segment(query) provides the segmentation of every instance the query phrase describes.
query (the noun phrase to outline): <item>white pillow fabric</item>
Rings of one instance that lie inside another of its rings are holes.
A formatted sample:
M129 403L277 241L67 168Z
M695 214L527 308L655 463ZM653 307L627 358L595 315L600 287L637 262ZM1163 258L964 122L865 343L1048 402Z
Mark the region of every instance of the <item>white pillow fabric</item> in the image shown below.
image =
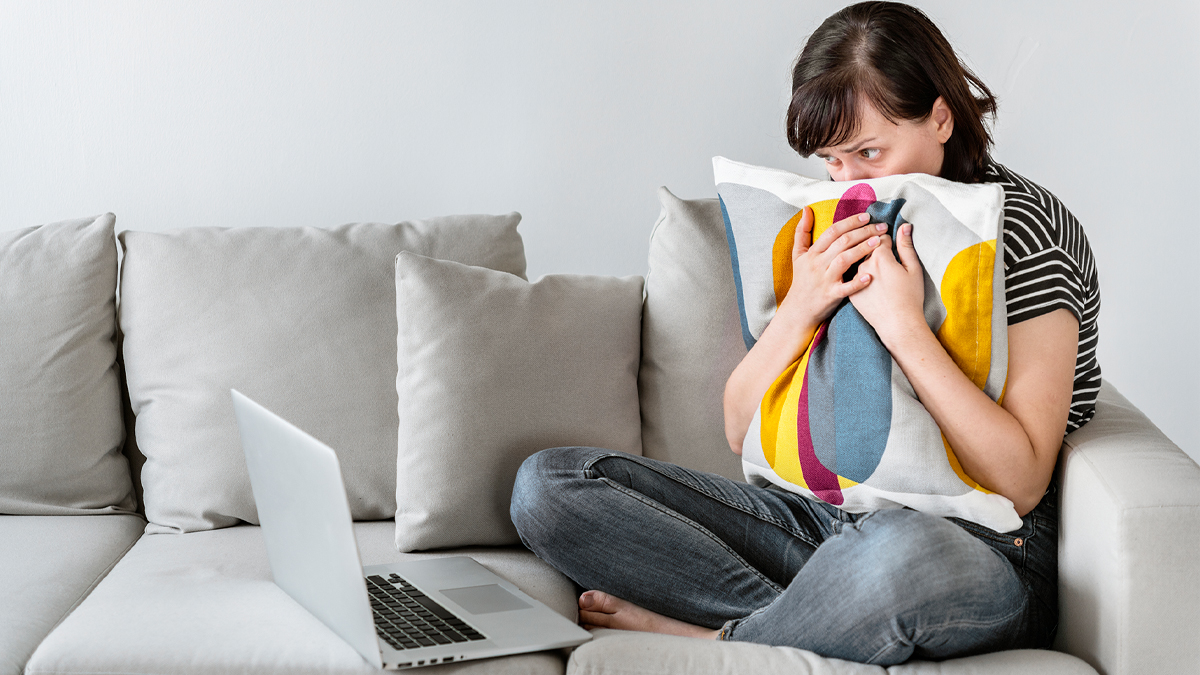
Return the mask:
M390 224L354 224L333 228L197 228L165 233L123 232L120 238L125 250L120 318L125 335L123 350L138 447L147 459L141 473L149 532L195 531L258 521L229 395L230 387L241 391L337 450L354 519L389 519L395 510L396 395L394 258L403 249L496 268L517 276L524 273L525 262L516 213L505 216L457 216Z
M396 467L396 546L401 551L457 546L514 544L520 541L508 514L516 472L525 458L542 449L560 446L597 446L641 455L637 381L643 280L639 277L547 276L534 283L495 271L403 253L396 258L396 287L399 437Z
M135 510L128 463L121 451L124 434L114 339L117 259L113 214L0 233L0 503L0 514L61 515Z

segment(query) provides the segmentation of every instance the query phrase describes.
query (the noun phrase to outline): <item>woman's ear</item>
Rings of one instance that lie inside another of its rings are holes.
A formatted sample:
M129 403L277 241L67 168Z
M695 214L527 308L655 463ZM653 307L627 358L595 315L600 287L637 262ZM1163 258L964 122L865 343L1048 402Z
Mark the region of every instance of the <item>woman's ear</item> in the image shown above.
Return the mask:
M953 114L943 97L939 96L935 101L932 107L929 118L930 122L933 126L934 133L939 143L943 144L947 142L952 135L954 123Z

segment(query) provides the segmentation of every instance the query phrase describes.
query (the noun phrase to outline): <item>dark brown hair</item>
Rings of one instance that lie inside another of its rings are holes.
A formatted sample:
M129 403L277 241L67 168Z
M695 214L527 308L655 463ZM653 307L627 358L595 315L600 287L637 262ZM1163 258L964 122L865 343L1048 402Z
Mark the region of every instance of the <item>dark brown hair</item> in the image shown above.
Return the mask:
M958 57L943 34L923 12L900 2L870 2L854 4L827 18L808 39L793 69L792 99L787 112L787 135L790 146L806 158L818 149L837 146L857 134L861 101L869 101L887 120L927 120L936 99L942 96L954 119L953 133L946 143L941 177L960 182L979 182L985 170L992 138L983 118L996 115L997 99Z

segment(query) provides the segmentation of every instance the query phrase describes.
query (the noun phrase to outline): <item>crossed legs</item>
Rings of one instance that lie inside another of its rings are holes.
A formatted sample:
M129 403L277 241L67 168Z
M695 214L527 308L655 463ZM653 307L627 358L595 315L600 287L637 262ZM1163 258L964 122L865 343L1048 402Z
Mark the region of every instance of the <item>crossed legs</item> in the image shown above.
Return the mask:
M591 448L558 448L535 454L520 468L512 503L512 517L527 547L589 591L580 597L580 621L589 625L800 647L827 656L878 664L899 663L914 655L941 658L1012 646L1020 637L1028 596L1009 561L949 521L903 509L858 516L782 491L764 489L641 457Z

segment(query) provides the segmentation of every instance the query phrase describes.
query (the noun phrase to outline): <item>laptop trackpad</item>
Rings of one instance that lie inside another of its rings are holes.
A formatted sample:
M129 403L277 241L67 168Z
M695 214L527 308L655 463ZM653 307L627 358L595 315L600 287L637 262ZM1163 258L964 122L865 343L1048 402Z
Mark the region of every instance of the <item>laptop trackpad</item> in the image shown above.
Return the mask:
M448 589L441 589L441 593L460 606L473 614L484 614L528 608L532 606L507 591L498 584Z

